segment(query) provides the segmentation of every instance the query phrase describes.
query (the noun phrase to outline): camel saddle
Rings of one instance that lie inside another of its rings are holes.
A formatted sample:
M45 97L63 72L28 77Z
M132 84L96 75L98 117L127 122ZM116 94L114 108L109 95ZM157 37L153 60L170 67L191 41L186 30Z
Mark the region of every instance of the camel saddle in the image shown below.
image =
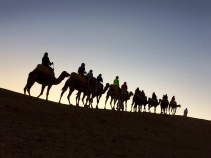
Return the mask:
M86 78L83 76L75 72L72 72L71 75L72 77L83 82L87 82Z
M163 99L162 101L168 103L169 103L167 99Z
M118 90L119 92L119 88L115 85L112 84L110 87L111 89Z
M51 76L55 76L54 71L52 71L47 67L41 64L38 64L36 68L38 70L47 74Z
M125 95L126 97L127 95L127 91L123 89L121 89L121 94Z

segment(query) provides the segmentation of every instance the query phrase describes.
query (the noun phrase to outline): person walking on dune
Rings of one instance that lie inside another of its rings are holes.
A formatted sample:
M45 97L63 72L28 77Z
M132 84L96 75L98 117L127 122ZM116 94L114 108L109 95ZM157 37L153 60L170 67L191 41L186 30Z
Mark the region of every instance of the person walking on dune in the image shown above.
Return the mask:
M184 116L187 117L188 111L187 107L184 111Z

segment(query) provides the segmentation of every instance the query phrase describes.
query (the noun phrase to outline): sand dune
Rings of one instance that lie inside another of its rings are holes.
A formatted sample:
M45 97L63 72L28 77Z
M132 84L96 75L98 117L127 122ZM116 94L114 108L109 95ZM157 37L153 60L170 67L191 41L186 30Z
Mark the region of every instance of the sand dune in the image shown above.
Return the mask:
M0 158L13 158L46 157L51 158L72 157L76 158L85 157L103 157L107 158L116 157L172 157L198 157L202 158L207 157L211 157L211 121L191 118L185 118L181 116L174 116L145 113L139 113L121 112L99 109L89 109L55 103L50 101L29 99L29 97L22 94L3 89L0 89Z

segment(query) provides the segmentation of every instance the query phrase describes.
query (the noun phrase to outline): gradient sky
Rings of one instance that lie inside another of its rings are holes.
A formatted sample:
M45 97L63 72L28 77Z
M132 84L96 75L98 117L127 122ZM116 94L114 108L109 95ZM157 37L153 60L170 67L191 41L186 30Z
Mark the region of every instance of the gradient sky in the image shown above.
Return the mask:
M160 99L164 94L168 94L169 99L175 94L177 103L183 106L178 110L177 115L183 115L183 111L187 107L189 111L188 116L196 118L211 120L211 105L209 99L211 95L211 43L211 0L35 0L0 0L0 70L1 74L0 87L22 93L29 73L41 62L44 52L48 51L50 60L55 63L55 73L57 78L62 71L76 72L83 61L86 65L86 71L92 69L95 77L101 72L105 83L112 83L118 74L121 86L125 80L128 84L128 90L134 92L137 87L144 91L149 98L154 91ZM53 86L50 92L49 100L58 102L62 88L66 79L58 86ZM38 96L42 85L35 84L30 91L33 96ZM62 103L67 104L67 91L62 98ZM104 108L105 93L100 102L100 108ZM75 92L71 97L71 103L75 105ZM128 109L130 109L132 98L128 103ZM157 107L157 112L160 112L160 107ZM107 102L107 108L111 107ZM41 98L46 98L44 94Z

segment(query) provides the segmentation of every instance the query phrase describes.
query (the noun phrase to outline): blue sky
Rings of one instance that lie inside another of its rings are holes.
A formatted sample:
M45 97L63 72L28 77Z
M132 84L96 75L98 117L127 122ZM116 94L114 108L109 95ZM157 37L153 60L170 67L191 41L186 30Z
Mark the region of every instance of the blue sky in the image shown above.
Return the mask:
M170 99L174 94L177 102L182 105L177 114L182 115L185 108L187 107L189 111L189 116L199 118L211 120L210 112L211 108L209 101L211 85L211 55L210 51L211 31L211 1L207 0L132 0L21 0L1 0L0 3L0 51L1 55L0 62L0 70L1 74L0 87L23 93L23 88L26 83L28 73L34 69L41 61L43 55L47 50L51 61L55 62L55 73L57 77L64 69L70 73L76 71L82 62L86 63L86 71L92 69L95 77L101 72L105 83L112 83L118 74L121 84L126 81L128 85L129 90L134 92L137 87L144 90L147 96L150 97L154 91L160 99L163 94L168 94ZM59 85L55 86L51 89L49 99L57 102L64 84L65 80ZM41 86L36 83L32 88L32 96L38 96ZM104 93L100 102L100 108L104 108L105 97ZM66 93L62 99L62 103L67 104ZM71 97L71 102L75 104L75 93ZM128 106L132 103L130 99ZM161 111L158 106L157 111ZM46 98L44 94L42 98ZM107 104L107 108L111 107Z

